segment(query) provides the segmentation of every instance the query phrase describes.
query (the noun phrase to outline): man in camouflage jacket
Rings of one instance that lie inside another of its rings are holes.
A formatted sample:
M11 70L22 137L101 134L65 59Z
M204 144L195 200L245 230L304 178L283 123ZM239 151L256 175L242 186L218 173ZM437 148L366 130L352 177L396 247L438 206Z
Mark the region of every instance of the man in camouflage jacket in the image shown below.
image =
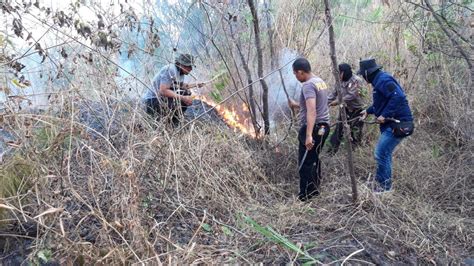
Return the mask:
M351 132L352 143L356 145L360 144L362 137L362 132L364 123L356 118L360 116L360 112L364 109L364 102L361 94L361 90L363 87L363 80L352 73L351 66L345 63L338 65L341 82L341 92L344 105ZM341 111L336 124L336 128L330 139L331 146L329 150L330 154L334 154L337 152L342 140L344 128L342 122ZM339 104L337 90L334 90L328 97L328 102L330 106L338 106Z

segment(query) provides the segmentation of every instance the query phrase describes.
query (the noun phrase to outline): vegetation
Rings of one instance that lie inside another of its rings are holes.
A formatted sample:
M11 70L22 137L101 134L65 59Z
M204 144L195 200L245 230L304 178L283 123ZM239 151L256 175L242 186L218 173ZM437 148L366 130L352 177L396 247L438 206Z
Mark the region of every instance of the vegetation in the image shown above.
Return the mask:
M307 204L297 201L296 124L287 105L288 97L298 98L298 90L289 65L296 56L306 56L313 63L314 72L329 84L335 84L324 1L171 1L164 3L119 0L109 7L96 1L74 1L56 6L48 6L39 1L1 1L0 37L0 261L5 264L33 263L124 264L256 263L279 264L472 264L474 229L474 215L472 87L473 81L472 11L474 7L471 1L330 1L337 62L347 62L357 69L359 59L373 57L398 79L406 91L416 119L416 132L400 145L394 157L395 192L381 197L373 194L365 184L374 171L373 149L379 132L373 125L365 128L365 145L352 151L355 180L359 194L356 202L352 202L351 183L343 150L333 157L322 154L324 176L321 195ZM259 137L228 126L211 114L215 111L195 100L197 113L177 128L151 120L143 110L139 98L161 66L173 61L176 53L194 53L199 60L189 80L212 81L196 94L205 96L241 116L238 121Z

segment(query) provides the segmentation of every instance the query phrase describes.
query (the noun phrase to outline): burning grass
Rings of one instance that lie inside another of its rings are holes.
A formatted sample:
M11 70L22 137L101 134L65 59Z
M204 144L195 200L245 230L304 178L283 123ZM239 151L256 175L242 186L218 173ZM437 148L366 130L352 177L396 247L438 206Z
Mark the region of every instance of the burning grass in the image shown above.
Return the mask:
M15 155L39 167L22 178L31 184L31 190L17 190L16 195L1 198L1 208L7 208L9 216L2 221L3 259L11 262L11 249L4 242L33 237L23 258L33 261L45 258L59 262L125 264L142 262L154 264L227 263L351 263L435 264L461 263L472 253L473 229L473 184L469 180L469 167L472 163L471 146L446 150L433 161L432 143L421 125L415 135L405 141L395 156L395 193L377 198L363 185L366 177L373 169L372 144L356 151L357 173L359 177L360 201L355 205L351 203L349 178L343 174L344 157L342 153L330 158L323 154L325 176L321 196L306 205L296 200L298 181L296 173L295 132L279 146L279 151L264 149L255 141L250 141L225 127L197 122L175 136L171 129L159 124L153 129L145 115L137 111L132 117L129 113L118 113L114 116L120 130L91 137L87 132L88 127L80 122L78 113L71 113L72 117L60 118L51 114L32 118L33 130L54 126L56 134L50 134L47 142L34 140L37 136L25 138ZM7 129L21 133L25 116L6 115Z
M205 96L201 95L203 96L198 96L199 99L214 108L219 115L226 124L237 132L242 133L253 138L257 138L259 136L252 127L252 125L250 121L249 110L243 102L242 106L237 111L235 107L229 108L228 109L225 105L219 104Z

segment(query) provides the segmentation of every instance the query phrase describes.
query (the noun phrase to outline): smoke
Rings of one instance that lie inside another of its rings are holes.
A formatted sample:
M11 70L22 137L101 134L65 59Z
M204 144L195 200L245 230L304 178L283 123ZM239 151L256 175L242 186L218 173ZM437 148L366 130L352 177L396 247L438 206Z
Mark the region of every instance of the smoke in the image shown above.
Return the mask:
M269 110L272 127L278 122L291 119L291 113L288 106L288 99L283 89L282 78L290 98L294 100L298 101L300 90L301 92L301 85L296 79L293 74L292 63L287 63L292 61L299 56L297 52L288 48L285 48L279 51L277 67L287 64L280 72L275 72L266 79L269 89Z

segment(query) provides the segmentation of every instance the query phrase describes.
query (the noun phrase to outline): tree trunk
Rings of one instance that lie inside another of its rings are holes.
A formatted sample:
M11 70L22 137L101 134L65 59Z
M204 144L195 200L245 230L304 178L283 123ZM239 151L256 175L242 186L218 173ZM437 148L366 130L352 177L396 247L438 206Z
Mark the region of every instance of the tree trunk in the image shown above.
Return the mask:
M259 25L257 10L253 0L248 0L248 4L253 18L253 23L255 35L255 42L257 53L258 75L261 84L262 90L262 96L264 128L264 134L267 135L270 133L269 110L268 101L268 87L263 77L263 54L261 44Z
M270 9L271 5L271 0L265 0L264 5L265 3L267 28L269 41L269 48L271 64L271 70L275 69L277 65L277 61L275 57L275 49L273 41L274 41L274 34L275 32L272 21Z
M250 69L242 51L240 40L237 38L235 38L235 33L232 24L232 22L229 22L230 31L232 40L234 41L237 49L238 54L242 63L242 65L246 74L249 88L249 97L250 113L253 127L257 137L260 131L260 126L257 121L257 115L255 103L254 92L252 84L253 82Z
M346 141L347 153L348 168L351 180L352 188L352 198L354 203L358 202L357 201L358 195L357 186L354 169L353 163L352 146L350 134L350 128L348 124L346 115L345 106L342 99L340 79L338 71L338 67L336 53L334 31L332 23L332 19L330 7L329 0L324 0L325 6L325 11L327 24L329 27L329 33L330 55L333 69L333 73L335 80L338 97L338 101L343 104L339 104L342 120L344 127L344 133Z

